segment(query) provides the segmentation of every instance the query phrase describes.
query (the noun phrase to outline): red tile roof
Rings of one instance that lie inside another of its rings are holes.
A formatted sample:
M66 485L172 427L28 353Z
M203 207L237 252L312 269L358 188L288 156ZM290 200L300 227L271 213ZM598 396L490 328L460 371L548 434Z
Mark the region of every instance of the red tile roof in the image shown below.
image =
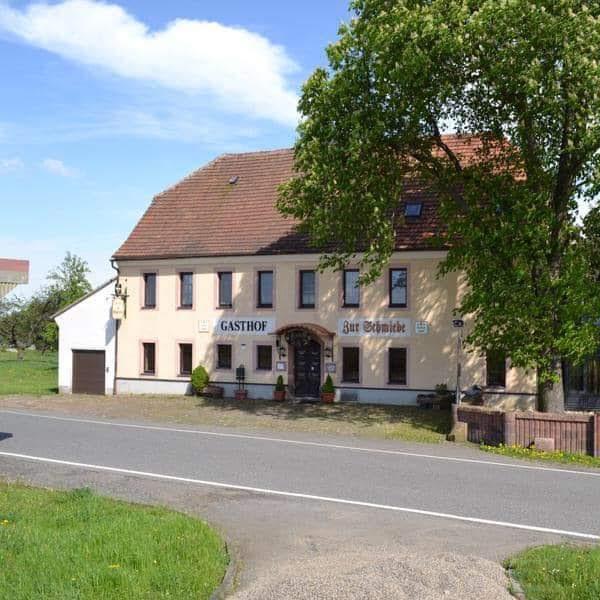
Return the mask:
M316 252L314 247L309 246L307 236L295 231L296 221L281 216L276 207L279 186L293 176L293 149L222 155L157 196L125 242L113 256L117 259L142 259L310 253ZM429 239L436 234L440 227L437 209L438 197L417 181L408 181L401 200L423 202L422 217L402 221L396 228L396 250L432 248ZM452 149L464 157L472 155L478 144L473 139L450 136L444 139ZM229 184L230 178L239 177L235 185Z

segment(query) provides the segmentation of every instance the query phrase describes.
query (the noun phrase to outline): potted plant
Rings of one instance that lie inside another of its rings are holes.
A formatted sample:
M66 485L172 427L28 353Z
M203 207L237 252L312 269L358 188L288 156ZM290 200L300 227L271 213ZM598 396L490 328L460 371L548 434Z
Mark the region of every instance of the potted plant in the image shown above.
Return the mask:
M282 375L278 375L273 395L274 401L284 401L286 396L286 392L284 383Z
M193 392L198 396L202 395L206 397L222 398L224 391L222 387L211 385L209 379L209 375L204 366L200 365L193 370L191 378L191 384Z
M325 403L333 403L335 398L335 390L333 382L331 376L327 375L325 382L322 386L321 391L321 401Z

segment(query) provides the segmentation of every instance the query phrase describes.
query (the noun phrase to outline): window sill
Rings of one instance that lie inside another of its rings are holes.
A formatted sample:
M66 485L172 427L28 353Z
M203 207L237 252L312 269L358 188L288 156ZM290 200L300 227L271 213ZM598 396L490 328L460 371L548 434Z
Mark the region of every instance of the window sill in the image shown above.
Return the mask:
M157 310L157 306L142 306L140 310L149 311Z
M360 304L342 304L341 307L343 309L358 309L360 308Z
M218 305L217 307L216 305L216 310L233 310L233 305Z
M300 310L316 310L316 305L312 305L308 306L298 306L297 309Z
M405 310L409 307L406 304L402 305L388 304L388 309L397 309L395 310L401 309Z
M194 307L192 306L179 306L178 305L177 310L188 311L190 311L194 309Z
M408 387L408 383L404 382L405 383L398 382L394 382L388 381L387 384L388 386L401 387Z
M149 372L142 372L141 374L140 372L140 377L153 378L157 377L156 376L156 372L151 373Z
M360 381L342 380L341 379L340 384L343 384L356 386L360 385Z

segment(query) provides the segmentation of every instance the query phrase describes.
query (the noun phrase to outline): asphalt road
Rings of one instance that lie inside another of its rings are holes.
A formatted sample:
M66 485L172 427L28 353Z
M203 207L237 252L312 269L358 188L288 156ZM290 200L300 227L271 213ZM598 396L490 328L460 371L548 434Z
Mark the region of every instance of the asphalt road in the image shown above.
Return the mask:
M450 551L494 560L529 545L566 539L595 541L600 538L600 523L595 515L600 495L600 471L556 468L491 456L454 444L435 446L291 435L261 434L220 429L200 430L129 423L109 423L75 418L0 411L0 475L55 487L91 485L106 493L136 500L164 503L206 516L224 531L245 567L242 588L250 578L272 573L274 561L287 564L290 559L313 558L352 548L385 548L385 556L400 546L417 552Z

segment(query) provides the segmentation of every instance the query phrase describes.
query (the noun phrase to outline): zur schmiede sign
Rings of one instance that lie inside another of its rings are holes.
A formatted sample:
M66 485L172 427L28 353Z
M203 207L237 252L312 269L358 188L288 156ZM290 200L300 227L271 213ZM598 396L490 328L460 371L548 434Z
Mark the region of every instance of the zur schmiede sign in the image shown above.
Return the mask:
M407 337L411 335L411 320L403 318L362 319L338 319L338 336L364 337Z

